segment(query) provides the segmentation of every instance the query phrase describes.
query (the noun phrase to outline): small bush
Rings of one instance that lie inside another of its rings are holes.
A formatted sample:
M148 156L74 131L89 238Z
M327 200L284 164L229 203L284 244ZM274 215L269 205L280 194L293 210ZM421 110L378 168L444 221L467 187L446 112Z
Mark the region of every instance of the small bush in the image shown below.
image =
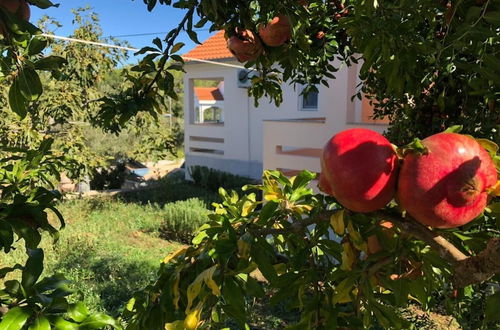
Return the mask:
M184 243L190 243L193 235L200 226L208 221L208 215L210 212L206 207L205 202L196 198L192 198L184 201L178 201L174 203L165 204L163 211L164 217L164 221L160 227L160 236L166 239L180 241Z
M123 193L120 197L124 201L129 202L145 204L151 203L152 204L164 205L168 203L195 198L203 201L206 206L210 206L212 202L220 202L220 198L218 194L201 187L197 186L191 182L185 181L183 177L176 176L168 177L162 179L157 182L153 188L132 192Z
M223 187L224 189L229 190L233 189L241 192L241 188L246 184L255 183L252 179L240 176L210 168L203 166L192 166L189 170L190 175L194 182L197 186L201 187L213 192L218 192L219 187Z

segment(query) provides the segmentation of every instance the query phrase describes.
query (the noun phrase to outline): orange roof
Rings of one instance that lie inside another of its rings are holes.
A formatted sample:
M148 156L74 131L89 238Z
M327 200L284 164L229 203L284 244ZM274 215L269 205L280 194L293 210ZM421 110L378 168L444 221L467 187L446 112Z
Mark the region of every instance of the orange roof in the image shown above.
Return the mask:
M224 37L224 31L219 31L204 42L193 49L184 55L184 56L192 58L207 60L213 60L220 59L233 58L233 56L227 48L227 43Z
M199 101L222 101L224 100L223 96L220 91L217 87L195 87L194 90L195 94Z

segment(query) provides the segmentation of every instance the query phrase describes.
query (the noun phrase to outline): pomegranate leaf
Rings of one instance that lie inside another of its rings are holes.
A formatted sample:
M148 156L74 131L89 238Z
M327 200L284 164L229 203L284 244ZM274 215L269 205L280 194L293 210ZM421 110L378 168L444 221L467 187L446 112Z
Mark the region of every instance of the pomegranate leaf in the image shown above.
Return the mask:
M492 158L496 155L499 149L499 146L495 143L494 142L487 139L476 139L477 142L485 149L486 149Z
M455 125L453 126L452 126L446 129L444 132L449 133L460 133L462 131L463 127L463 125Z

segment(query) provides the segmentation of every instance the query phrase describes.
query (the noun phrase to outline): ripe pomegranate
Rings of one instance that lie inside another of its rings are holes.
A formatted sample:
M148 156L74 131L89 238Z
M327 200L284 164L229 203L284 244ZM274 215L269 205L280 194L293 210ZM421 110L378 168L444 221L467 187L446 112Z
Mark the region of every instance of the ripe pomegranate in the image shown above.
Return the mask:
M12 14L16 13L19 18L27 21L30 17L30 8L28 4L27 4L25 0L0 0L0 7L2 7Z
M25 0L0 0L0 6L9 12L13 14L17 14L17 16L21 19L28 21L30 17L30 8L28 4L27 4ZM0 34L7 38L8 32L6 27L4 23L0 21Z
M278 47L284 44L291 39L291 35L292 31L290 22L288 17L284 15L278 15L266 24L260 24L258 30L259 35L263 42L267 45L271 47Z
M466 224L478 216L484 209L487 203L488 195L487 190L497 183L497 171L489 154L471 137L454 133L439 133L426 138L422 142L427 149L427 153L410 153L405 157L399 178L398 187L398 197L400 205L414 218L422 224L439 228L453 228Z
M261 55L263 51L263 47L261 42L259 38L255 36L253 32L249 30L243 30L241 31L236 31L236 35L227 38L227 46L229 50L237 59L240 62L254 61Z
M389 141L379 133L366 129L356 128L342 131L331 138L324 147L321 161L322 169L319 187L322 191L332 195L345 207L357 212L370 212L384 207L393 197L395 193L398 164L396 153Z

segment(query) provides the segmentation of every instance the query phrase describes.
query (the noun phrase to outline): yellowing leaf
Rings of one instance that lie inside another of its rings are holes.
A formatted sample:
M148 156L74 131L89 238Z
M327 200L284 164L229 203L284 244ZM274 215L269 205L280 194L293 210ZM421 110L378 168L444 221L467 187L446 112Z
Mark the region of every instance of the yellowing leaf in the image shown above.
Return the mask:
M498 152L499 148L499 146L495 143L494 142L487 139L476 139L476 140L485 150L489 152L491 156L493 156Z
M165 330L184 330L184 322L183 320L179 320L172 323L169 323L165 324Z
M206 273L204 277L204 281L207 286L211 289L213 295L218 296L221 294L220 290L216 283L213 279L213 276L216 270L216 265L215 265L204 272L206 272Z
M357 289L353 289L355 282L352 278L347 278L340 282L339 284L335 289L336 292L332 299L332 303L334 304L341 303L347 303L352 301L351 294L351 292L354 292L354 294L357 294Z
M279 195L277 193L273 192L271 193L267 193L264 195L264 199L268 200L266 201L270 201L274 200L279 199Z
M213 295L220 296L220 290L216 283L212 278L216 269L216 264L210 268L205 270L198 275L192 283L188 286L187 291L188 303L185 311L186 315L191 313L191 308L195 299L197 298L200 293L203 282L211 289Z
M348 228L349 235L353 244L354 244L355 248L361 251L367 252L367 245L366 243L360 234L354 227L351 221L349 221L347 230Z
M498 180L496 184L491 188L488 191L489 194L493 196L499 197L500 195L500 180Z
M175 307L176 310L180 309L179 308L179 301L180 297L179 288L180 278L180 274L181 273L177 272L175 274L174 282L172 290L173 294L173 303Z
M200 319L202 310L202 304L198 304L197 308L187 315L183 323L185 329L191 330L197 328L199 323L200 323Z
M334 213L330 218L330 224L334 230L335 233L339 235L344 235L345 231L344 216L344 211L343 209L339 211Z
M356 254L353 249L350 243L346 242L342 244L343 248L342 255L341 253L342 259L342 263L340 268L343 270L352 270L353 265L356 260Z
M277 264L273 265L273 266L275 270L278 275L284 274L286 271L286 264L282 263Z
M237 241L238 253L239 258L244 259L248 259L250 254L250 244L247 242L242 238L241 238Z
M185 248L180 248L180 249L168 255L163 261L163 263L168 264L170 261L186 252L187 250L187 248L183 247Z
M202 275L203 275L205 271L200 274L197 277L188 287L187 292L188 303L186 307L185 313L190 315L191 311L191 308L195 299L197 298L200 293L202 286L203 282L203 278Z
M253 211L255 204L250 201L246 201L243 205L242 210L242 216L244 217L248 216L248 214L252 211Z

